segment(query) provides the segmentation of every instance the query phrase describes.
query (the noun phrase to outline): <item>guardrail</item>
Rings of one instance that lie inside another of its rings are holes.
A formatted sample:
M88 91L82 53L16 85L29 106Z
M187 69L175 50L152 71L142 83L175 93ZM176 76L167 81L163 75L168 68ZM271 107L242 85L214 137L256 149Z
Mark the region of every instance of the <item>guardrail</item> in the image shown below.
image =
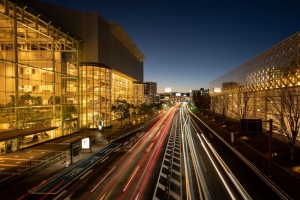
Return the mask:
M43 169L56 162L64 158L65 158L65 152L59 151L55 151L50 153L49 153L38 159L28 161L11 168L0 172L0 189L6 185L13 183L13 182L24 178L27 177L32 174ZM43 159L43 157L47 157L47 159Z

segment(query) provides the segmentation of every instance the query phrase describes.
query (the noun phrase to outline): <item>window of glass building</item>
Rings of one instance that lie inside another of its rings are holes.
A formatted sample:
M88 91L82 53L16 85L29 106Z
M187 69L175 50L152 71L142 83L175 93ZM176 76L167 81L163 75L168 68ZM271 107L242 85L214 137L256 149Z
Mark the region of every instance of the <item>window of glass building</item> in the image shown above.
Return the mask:
M88 128L97 128L102 120L102 122L104 127L111 126L111 70L104 66L95 64L95 65L88 64L82 63L81 77L80 82L82 95L81 98L81 126Z
M6 12L4 7L0 4L0 9L5 13L11 13L11 15L0 15L0 44L0 110L1 114L0 123L0 130L11 130L26 129L36 127L58 127L58 128L47 132L48 137L42 132L37 134L19 138L21 148L37 141L42 141L75 132L75 129L65 128L72 124L72 126L78 123L79 101L78 76L78 41L49 23L37 17L38 13L26 11L22 8L16 7L15 12L12 8L16 5L10 5L5 9L11 9ZM12 148L19 148L18 142L11 140ZM33 137L41 139L30 142ZM8 140L5 146L7 149Z

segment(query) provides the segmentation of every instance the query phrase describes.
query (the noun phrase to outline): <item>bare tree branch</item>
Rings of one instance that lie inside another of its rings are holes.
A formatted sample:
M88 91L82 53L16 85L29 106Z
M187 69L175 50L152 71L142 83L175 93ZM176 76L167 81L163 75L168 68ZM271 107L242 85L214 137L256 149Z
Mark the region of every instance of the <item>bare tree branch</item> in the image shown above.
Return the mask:
M275 123L277 123L279 128L279 133L285 135L288 141L291 150L290 159L294 161L294 148L297 137L299 133L300 125L300 97L299 93L300 91L300 87L285 87L283 88L277 89L273 91L267 96L267 101L271 102L271 110L276 120Z
M239 120L248 118L249 115L251 111L251 109L249 106L249 102L252 92L253 91L245 90L243 89L245 88L240 86L238 89L238 92L237 97L235 100L236 105L236 109L235 110L234 108L232 112L237 116L235 117Z
M227 111L229 102L229 99L227 94L223 94L225 95L220 95L216 97L216 109L222 116L222 124L225 125L225 119L227 115Z

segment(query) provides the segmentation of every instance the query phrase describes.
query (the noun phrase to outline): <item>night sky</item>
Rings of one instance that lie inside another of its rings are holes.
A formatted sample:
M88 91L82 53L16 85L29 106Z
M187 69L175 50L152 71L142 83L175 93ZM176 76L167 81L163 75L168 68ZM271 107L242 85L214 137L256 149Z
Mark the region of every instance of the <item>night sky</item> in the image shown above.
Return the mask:
M86 12L97 12L104 18L119 24L126 32L146 57L144 64L144 81L157 82L158 92L163 92L165 87L171 87L173 92L187 92L192 89L196 90L200 88L208 89L209 82L267 50L292 35L300 31L300 0L294 0L178 0L55 0L42 0L48 2Z

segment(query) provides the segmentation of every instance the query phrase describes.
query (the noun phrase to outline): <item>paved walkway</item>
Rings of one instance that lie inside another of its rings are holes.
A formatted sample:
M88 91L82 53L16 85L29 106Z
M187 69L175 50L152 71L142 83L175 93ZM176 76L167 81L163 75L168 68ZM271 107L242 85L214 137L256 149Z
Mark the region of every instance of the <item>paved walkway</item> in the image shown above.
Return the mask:
M142 128L142 125L140 124L133 126L128 126L123 129L119 129L117 125L120 122L116 122L112 128L105 129L103 133L99 133L98 129L93 131L94 132L100 137L96 138L96 142L92 144L92 146L91 151L86 149L87 150L81 150L79 154L79 155L74 158L74 163L79 161L87 157L93 153L106 146L108 142L113 142L113 139L116 139L122 135L136 130ZM26 179L26 186L27 190L30 190L34 188L38 185L43 181L49 179L60 172L67 169L67 165L65 160L61 160L61 161L55 163L46 168L35 173L34 176L31 176ZM107 138L111 138L111 141L108 141Z

